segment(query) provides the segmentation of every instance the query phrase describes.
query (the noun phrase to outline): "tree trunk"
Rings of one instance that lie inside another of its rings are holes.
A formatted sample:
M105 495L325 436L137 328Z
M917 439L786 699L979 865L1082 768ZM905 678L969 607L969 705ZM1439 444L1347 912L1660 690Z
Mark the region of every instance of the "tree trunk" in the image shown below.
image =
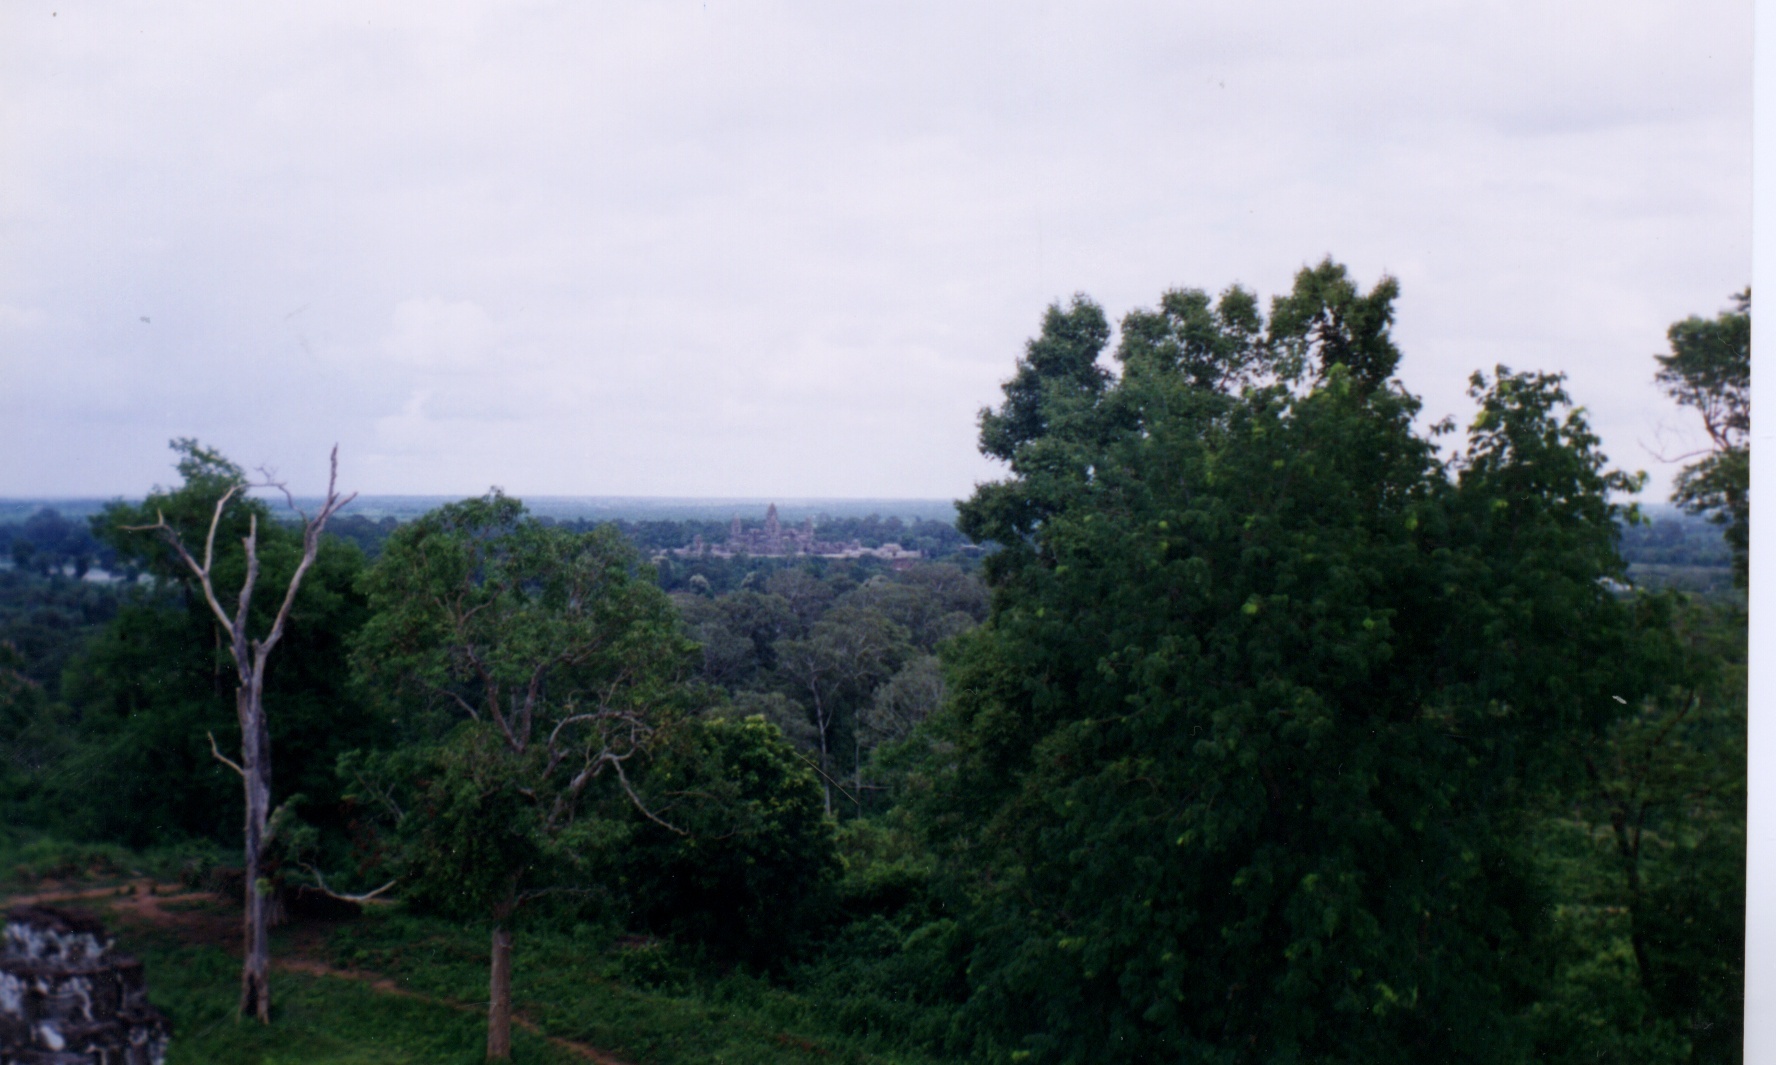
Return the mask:
M239 1011L242 1016L253 1016L263 1023L270 1023L268 918L274 895L267 879L268 870L266 829L269 812L271 762L266 724L258 684L249 682L237 692L237 710L242 730L242 776L245 794L244 957Z
M229 650L237 671L237 716L242 732L242 760L238 765L221 754L211 735L212 754L242 777L245 797L244 951L240 1013L270 1024L268 919L275 911L281 920L281 904L267 881L270 867L266 829L270 813L271 769L268 732L263 707L263 689L267 659L281 638L304 576L317 559L324 527L331 516L354 499L356 492L342 498L337 491L337 445L331 454L328 490L321 509L312 519L304 515L302 553L272 624L263 639L249 640L250 605L260 571L257 549L257 514L251 514L244 544L247 566L234 614L230 615L216 595L212 573L215 537L229 501L254 486L240 479L215 502L201 562L185 547L176 529L159 513L155 525L123 526L130 531L160 531L193 575L213 615L230 635ZM262 487L285 487L270 478Z
M1627 824L1627 810L1619 802L1612 812L1611 821L1624 871L1628 898L1630 942L1636 962L1641 986L1650 992L1652 975L1646 949L1645 924L1639 865L1640 837L1638 827L1631 830ZM1640 808L1644 815L1644 803Z
M820 766L825 807L825 812L830 818L834 813L834 804L833 799L827 734L823 726L820 733L821 744L820 753Z
M511 984L512 932L501 923L495 925L492 933L491 954L490 998L487 1049L487 1058L491 1061L509 1060L511 1053Z
M824 798L825 812L829 817L834 814L829 752L829 738L828 734L831 723L826 715L817 685L809 685L814 700L817 726L820 738L820 772Z

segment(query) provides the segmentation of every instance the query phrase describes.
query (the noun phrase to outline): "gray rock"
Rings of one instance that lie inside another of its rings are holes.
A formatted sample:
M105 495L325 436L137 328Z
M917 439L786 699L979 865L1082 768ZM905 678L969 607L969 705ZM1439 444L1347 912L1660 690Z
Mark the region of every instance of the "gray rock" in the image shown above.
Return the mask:
M0 1065L163 1065L170 1031L167 1017L148 1003L142 965L136 958L115 951L113 939L97 919L49 907L24 906L8 911L0 948Z

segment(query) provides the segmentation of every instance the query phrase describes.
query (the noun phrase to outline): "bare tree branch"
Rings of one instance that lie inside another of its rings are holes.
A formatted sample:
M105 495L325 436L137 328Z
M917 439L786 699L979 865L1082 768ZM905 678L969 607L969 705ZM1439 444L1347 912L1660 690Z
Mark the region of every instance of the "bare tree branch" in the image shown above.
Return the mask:
M231 619L215 594L211 577L215 537L226 506L241 487L237 485L229 488L216 503L206 535L203 563L199 563L185 547L175 528L166 521L163 512L157 510L157 522L151 525L123 526L126 531L160 532L163 538L177 553L180 558L198 579L199 585L207 603L215 616L232 634L235 628L235 620ZM243 670L247 667L236 655L237 667Z
M373 787L364 777L362 773L354 770L353 774L354 778L362 787L371 792L386 809L393 814L397 822L404 820L405 814L394 801L389 789Z
M474 706L456 692L447 690L441 690L443 694L454 701L469 715L472 720L481 721L481 716Z
M688 836L688 832L657 816L643 801L627 778L620 759L614 759L612 763L622 787L631 800L636 809L644 816L677 835Z
M303 578L318 556L319 540L329 519L356 498L356 491L342 498L337 493L337 444L330 453L330 468L328 490L321 509L311 521L305 514L303 552L296 571L289 583L283 601L267 636L255 643L261 655L268 653L279 641ZM278 484L290 501L290 508L300 513L286 487Z
M845 786L836 779L832 777L818 764L797 751L792 753L811 768L829 784L842 795L856 804L858 800L856 796L846 790Z
M212 753L215 758L230 768L244 779L246 775L245 770L238 764L221 753L212 732L206 731Z
M574 723L596 719L605 715L601 712L593 712L570 715L557 724L551 732L547 742L548 748L551 752L551 760L552 764L561 760L555 757L556 744L561 731L569 725Z
M338 892L330 888L325 882L322 873L315 867L307 863L301 863L314 879L319 890L330 897L343 901L358 903L370 901L385 893L398 883L398 879L392 880L378 888L362 894L347 894Z

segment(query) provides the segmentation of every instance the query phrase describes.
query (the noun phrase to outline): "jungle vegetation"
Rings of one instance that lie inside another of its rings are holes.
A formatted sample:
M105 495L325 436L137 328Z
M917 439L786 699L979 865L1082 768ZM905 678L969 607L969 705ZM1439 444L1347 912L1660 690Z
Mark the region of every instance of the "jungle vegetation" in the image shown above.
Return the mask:
M851 518L822 535L902 542L927 556L899 569L869 559L683 558L662 551L726 533L713 523L597 523L539 517L497 490L405 521L335 517L296 596L263 692L274 768L266 882L391 901L339 948L416 986L491 979L490 1056L531 1053L511 1035L513 965L546 958L548 1001L583 1003L575 1023L640 1061L697 1060L657 1016L602 1019L598 987L639 987L718 1035L768 1015L850 1060L1028 1062L1730 1062L1739 1060L1744 889L1749 292L1715 317L1680 321L1647 371L1708 433L1666 511L1629 504L1640 478L1612 466L1560 375L1495 365L1472 374L1473 420L1429 424L1396 375L1395 281L1364 286L1328 259L1267 305L1246 289L1170 291L1117 325L1087 297L1050 307L980 428L980 446L1005 472L960 504L957 524ZM227 635L164 540L132 530L161 515L218 514L216 583L238 586L250 520L269 587L283 588L301 556L302 531L248 495L242 470L192 441L177 441L182 484L76 522L45 508L0 534L0 840L19 883L57 846L176 856L192 868L239 862L241 784L216 754L241 748ZM185 974L178 994L217 1007Z

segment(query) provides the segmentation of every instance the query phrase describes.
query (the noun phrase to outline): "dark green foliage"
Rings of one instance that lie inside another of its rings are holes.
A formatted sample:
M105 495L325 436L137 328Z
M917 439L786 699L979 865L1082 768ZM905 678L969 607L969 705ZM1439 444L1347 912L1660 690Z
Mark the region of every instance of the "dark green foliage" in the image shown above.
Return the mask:
M1047 310L1041 335L1028 344L1015 376L1005 387L1006 401L998 411L982 411L981 448L989 456L1009 461L1023 445L1045 434L1056 406L1067 398L1093 398L1104 390L1110 375L1096 362L1111 333L1102 309L1082 295L1075 297L1070 308L1064 310L1057 304ZM984 539L963 526L962 531L977 541Z
M1401 357L1389 334L1399 285L1392 277L1384 277L1368 295L1361 294L1343 267L1328 258L1315 267L1298 272L1291 294L1274 299L1270 327L1272 350L1261 355L1257 361L1281 355L1283 372L1291 375L1305 368L1304 357L1315 357L1321 374L1340 364L1362 390L1379 387L1391 378ZM1237 310L1229 324L1234 340L1247 347L1259 327L1256 302L1237 287L1223 299L1224 312L1230 301Z
M27 569L0 570L0 642L11 643L23 658L22 671L53 696L59 693L63 672L87 640L115 615L127 591L121 584L101 583L58 575L44 576Z
M18 570L46 576L70 575L77 579L82 578L96 566L111 570L118 562L115 551L92 535L84 522L64 518L55 508L41 508L21 522L0 525L0 551Z
M901 738L943 699L943 681L932 654L949 639L974 627L987 613L987 592L977 575L954 563L922 562L900 570L874 572L812 563L751 572L733 592L717 593L713 587L674 595L687 634L702 647L701 679L727 690L739 714L762 714L819 763L836 815L851 816L886 808L887 792L870 763L876 747Z
M707 622L696 626L693 635L704 645L705 679L730 687L751 686L777 668L777 642L800 635L804 628L804 621L782 595L743 587L738 591L715 600L707 612L712 615ZM692 603L681 603L681 612L689 623L693 620Z
M192 836L223 840L238 833L242 803L239 780L211 755L209 734L224 752L238 748L239 730L233 708L233 674L210 614L198 604L146 597L127 606L87 650L70 675L67 698L80 714L79 747L45 784L56 806L67 813L63 826L82 835L140 846ZM341 790L331 768L343 751L381 744L388 724L364 712L348 690L343 661L346 640L363 618L363 601L351 589L360 562L352 550L328 544L306 580L265 693L274 758L274 802L298 793L308 796L308 816L337 828Z
M984 586L954 565L934 564L914 567L892 580L882 577L872 578L846 596L845 605L865 608L876 611L902 627L915 649L929 653L950 637L972 628L986 617L987 598Z
M981 1044L1057 1062L1123 1059L1229 1061L1510 1061L1532 1053L1525 1011L1547 975L1535 962L1545 908L1526 840L1529 784L1572 775L1560 758L1570 737L1608 722L1620 704L1655 692L1663 618L1616 600L1603 581L1621 575L1611 491L1626 489L1553 376L1505 372L1473 380L1481 412L1453 466L1411 427L1419 405L1389 377L1399 355L1388 338L1393 282L1362 295L1332 263L1303 272L1261 336L1249 294L1172 293L1157 313L1131 316L1114 385L1080 374L1039 389L1033 360L1021 365L1003 410L983 417L982 450L1010 460L1011 478L982 488L961 510L963 531L1007 546L989 561L993 617L951 651L951 703L928 734L928 761L904 785L970 910L972 995L964 1014ZM1080 350L1075 313L1052 309L1032 350Z
M1736 576L1743 587L1747 579L1749 554L1750 402L1750 289L1735 297L1736 308L1711 320L1693 316L1669 327L1670 354L1657 356L1660 367L1655 379L1675 401L1699 413L1710 441L1709 453L1686 467L1679 477L1672 499L1692 513L1705 514L1726 527L1726 539L1733 549Z
M0 825L0 892L26 894L41 888L44 878L62 882L86 880L105 884L120 883L148 876L162 883L180 883L192 887L202 886L206 874L218 864L219 849L202 841L189 841L175 846L141 851L110 843L77 842L15 825Z
M689 546L699 535L705 542L720 543L726 539L729 527L727 520L618 520L608 523L614 525L641 551L646 553ZM581 520L561 523L563 527L575 532L582 532L603 523L595 520Z
M1688 661L1676 684L1641 703L1578 753L1587 775L1546 821L1541 851L1560 904L1556 910L1565 967L1545 1013L1550 1024L1549 1055L1553 1060L1594 1061L1599 1045L1621 1045L1616 1061L1662 1060L1648 1047L1658 1044L1667 1061L1728 1062L1740 1060L1745 879L1745 614L1730 606L1689 603L1676 616L1676 630L1685 640Z
M70 662L62 695L71 709L62 756L40 774L35 818L73 836L144 846L195 837L223 841L239 836L243 802L238 778L211 755L209 734L224 752L239 750L239 728L234 708L235 675L223 634L187 571L158 536L126 527L151 523L162 513L199 552L218 498L244 477L238 466L190 440L174 441L183 483L176 489L156 489L142 504L113 503L93 519L94 535L115 551L121 564L150 574L155 584L129 588L114 616ZM385 743L386 722L366 714L348 690L343 662L347 642L365 617L364 599L352 587L364 560L355 547L328 539L302 586L268 678L265 697L274 759L274 803L301 792L311 818L327 827L334 843L345 822L333 766L343 751ZM236 497L224 513L215 543L218 594L231 599L245 572L241 542L250 520L257 519L263 588L284 588L301 554L300 533L274 520L262 502ZM276 594L260 594L253 603L255 628L262 632L280 601Z
M483 920L509 898L515 871L537 869L548 856L571 860L571 855L549 855L537 802L525 794L527 778L513 769L509 752L492 726L467 722L447 742L420 750L405 774L412 793L405 797L402 844L387 871L403 882L403 896L415 909L467 921Z
M776 646L777 676L784 693L801 706L811 727L828 813L836 809L836 796L842 793L853 808L861 806L862 729L858 718L875 691L892 678L911 653L907 630L876 609L845 604L834 607L808 626L806 638L780 640ZM842 779L848 764L852 781L848 791Z
M574 712L642 706L669 683L689 649L675 637L670 601L647 579L632 548L608 525L576 534L529 518L521 502L496 494L442 507L398 529L362 583L375 613L352 652L355 670L387 711L416 716L433 740L465 716L495 723L515 751L545 740L547 726ZM615 682L609 697L598 693Z
M414 903L449 916L507 922L524 903L562 892L612 894L600 879L633 829L631 815L641 799L625 767L639 765L686 698L678 679L691 647L678 636L669 601L642 570L632 548L609 525L579 534L529 518L520 502L495 493L439 508L396 532L363 582L374 611L352 650L357 677L386 712L401 717L408 748L385 759L347 760L341 765L368 813L392 815L393 825L384 837L384 864Z
M822 814L821 791L811 766L794 752L776 727L757 717L738 720L692 719L681 722L636 782L651 808L683 832L672 832L654 821L632 816L632 833L613 861L623 904L639 927L707 947L716 959L742 961L759 969L778 968L808 945L829 905L828 892L839 866L830 823Z
M327 534L355 545L367 559L372 561L380 554L383 544L397 527L398 523L392 516L374 520L361 515L345 514L333 516L327 524Z
M1628 566L1678 566L1731 569L1733 553L1715 525L1677 510L1646 508L1645 521L1623 525L1620 552Z
M37 777L59 753L60 728L54 718L54 710L40 683L25 674L27 659L9 642L0 642L0 810L21 811Z
M66 695L79 714L78 748L43 782L49 806L60 813L51 824L78 837L113 840L138 847L195 836L220 842L238 834L243 808L240 780L212 757L206 736L212 734L229 750L238 750L239 730L234 711L232 673L208 609L171 596L142 596L125 606L114 621L91 643L70 673ZM275 712L268 717L274 729L281 720ZM268 707L278 706L268 691Z

